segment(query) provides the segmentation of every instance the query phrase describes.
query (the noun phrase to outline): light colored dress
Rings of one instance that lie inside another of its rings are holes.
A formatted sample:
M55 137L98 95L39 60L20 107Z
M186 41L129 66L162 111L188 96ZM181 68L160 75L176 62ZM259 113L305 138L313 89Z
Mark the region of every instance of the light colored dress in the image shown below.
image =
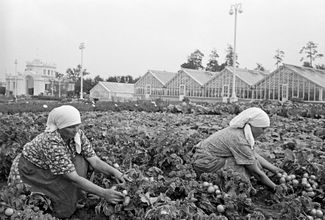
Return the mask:
M198 143L195 147L195 152L193 156L194 162L194 168L198 174L216 172L221 169L226 168L230 168L238 172L248 175L244 165L250 165L255 163L256 159L255 152L251 147L245 137L243 129L239 128L235 128L227 127L213 134L207 138Z

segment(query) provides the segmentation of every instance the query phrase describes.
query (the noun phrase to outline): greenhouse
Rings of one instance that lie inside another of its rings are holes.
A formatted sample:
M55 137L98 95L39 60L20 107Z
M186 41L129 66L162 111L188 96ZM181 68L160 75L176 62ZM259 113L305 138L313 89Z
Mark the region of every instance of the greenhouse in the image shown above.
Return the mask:
M164 94L164 90L166 83L176 75L176 73L172 72L162 71L152 70L148 70L148 72L137 81L134 86L135 90L135 96L142 99L146 98L163 96Z
M225 98L229 98L232 94L233 80L233 68L227 67L216 75L204 85L205 91L205 97ZM236 90L236 96L241 99L251 99L252 93L252 88L254 84L265 77L266 75L264 72L260 71L244 69L236 68L235 75L236 73L236 80L235 84Z
M325 71L311 68L294 66L294 65L285 64L279 68L263 79L256 83L253 93L253 99L265 99L285 101L291 99L297 99L305 101L325 101Z
M185 97L190 97L188 98L195 97L199 97L203 98L205 97L203 85L211 79L216 73L212 72L198 70L186 69L182 69L168 82L166 84L166 96L175 96L179 97L180 100Z

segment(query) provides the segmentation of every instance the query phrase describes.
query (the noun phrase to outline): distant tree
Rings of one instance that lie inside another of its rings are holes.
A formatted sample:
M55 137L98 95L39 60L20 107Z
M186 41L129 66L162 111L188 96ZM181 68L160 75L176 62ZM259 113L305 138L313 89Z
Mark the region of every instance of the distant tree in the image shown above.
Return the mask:
M136 78L131 82L134 83L135 83L142 77L140 76Z
M81 82L80 76L82 71L83 76L91 74L85 70L87 69L81 70L81 65L77 65L77 68L68 68L66 71L67 78L72 80L75 84L75 94L79 94L81 90L80 86ZM83 92L86 92L86 89L84 89L87 82L84 79L83 82Z
M323 64L317 64L316 67L316 69L325 70L325 65Z
M220 66L217 59L219 58L219 56L216 49L214 49L210 52L212 53L209 55L210 58L208 62L206 67L206 71L217 72L218 72L224 69L225 67L222 63Z
M230 45L229 44L226 50L226 62L225 62L227 66L233 66L233 62L234 62L233 58L234 52L233 47ZM236 53L236 67L240 66L239 65L238 60L238 56Z
M191 54L188 58L187 63L184 63L180 66L183 68L193 69L200 70L204 69L202 65L202 60L204 56L204 55L201 51L197 49L192 53Z
M305 61L304 61L302 66L305 67L313 68L310 63L311 62Z
M55 73L55 77L60 80L61 79L64 77L64 74L57 71Z
M137 80L133 79L134 78L130 75L125 75L127 76L112 76L108 77L105 81L109 82L113 82L128 83L132 84L136 82L138 79Z
M66 70L67 78L68 78L74 81L75 83L81 75L81 69L81 65L77 65L77 68L69 68ZM90 73L86 71L86 70L85 68L82 72L83 72L83 76L90 74Z
M313 67L313 60L314 62L316 58L320 58L324 56L323 54L319 53L317 49L318 47L319 46L315 43L311 41L310 41L306 44L307 45L302 47L299 53L304 54L303 58L302 56L300 60L301 62L302 60L305 67L305 62L307 62L309 63L309 67Z
M89 94L90 89L93 88L93 80L90 78L85 78L87 79L83 79L83 92L87 94ZM81 85L80 82L80 77L75 83L75 94L80 94L81 87L79 86Z
M99 83L97 82L103 81L105 80L98 75L96 76L95 77L93 81L93 85L95 85Z
M276 53L273 58L276 60L275 66L276 64L277 68L278 70L279 65L281 65L283 61L284 55L285 54L284 51L278 49L277 48Z
M261 65L263 64L257 63L256 62L257 66L254 70L263 71L265 71L265 68Z

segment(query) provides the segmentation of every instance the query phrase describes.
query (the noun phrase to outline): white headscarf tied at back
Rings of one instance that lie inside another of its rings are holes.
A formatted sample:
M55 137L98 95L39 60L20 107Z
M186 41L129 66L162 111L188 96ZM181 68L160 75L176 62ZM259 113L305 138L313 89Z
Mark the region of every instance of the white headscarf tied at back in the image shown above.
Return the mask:
M269 127L270 125L270 121L269 116L261 109L256 107L252 107L243 111L231 120L229 126L235 128L244 128L244 131L245 137L253 150L255 142L251 129L251 126L258 127Z
M69 105L64 105L53 109L49 114L47 121L45 132L50 132L57 131L55 130L75 125L82 123L81 122L80 112L74 107ZM76 149L77 153L81 153L81 143L80 136L79 132L77 132L74 138L74 140L76 144Z

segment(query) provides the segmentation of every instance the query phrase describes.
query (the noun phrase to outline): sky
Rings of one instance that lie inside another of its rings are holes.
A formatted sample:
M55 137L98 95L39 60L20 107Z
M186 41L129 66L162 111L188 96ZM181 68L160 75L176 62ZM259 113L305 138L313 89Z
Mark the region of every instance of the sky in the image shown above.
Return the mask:
M219 63L224 62L228 45L234 45L235 16L229 14L230 6L241 2L243 12L237 15L236 42L236 51L238 55L238 61L241 68L254 69L259 63L271 72L275 69L275 51L279 49L285 52L283 63L302 65L300 50L308 41L312 41L318 45L318 52L325 54L325 0L244 0L240 1L228 0L51 0L0 0L0 78L15 71L15 59L17 59L17 72L23 72L27 61L31 61L36 58L48 63L55 63L59 72L65 73L66 69L75 67L81 63L81 51L79 47L81 41L85 43L82 61L84 67L92 74L88 76L92 78L99 75L106 80L109 76L130 75L135 78L143 75L149 70L162 70L173 72L180 70L180 65L186 62L189 55L198 48L205 55L202 63L205 67L212 49L216 49L219 55ZM325 57L314 62L325 65Z

